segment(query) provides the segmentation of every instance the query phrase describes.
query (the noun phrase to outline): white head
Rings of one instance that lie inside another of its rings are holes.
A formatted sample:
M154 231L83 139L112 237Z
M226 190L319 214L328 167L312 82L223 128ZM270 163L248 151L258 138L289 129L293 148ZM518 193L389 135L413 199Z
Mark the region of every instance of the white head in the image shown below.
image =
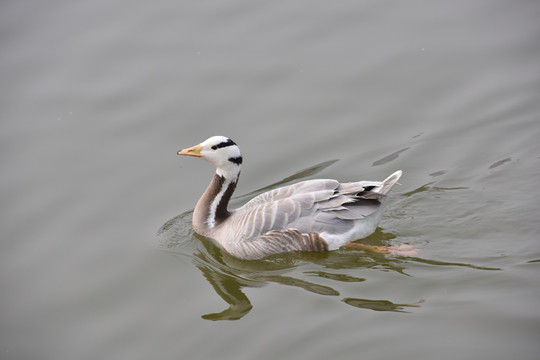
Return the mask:
M198 145L178 151L178 155L183 155L201 157L215 165L217 169L215 173L230 180L236 180L239 174L242 162L242 156L239 147L229 138L222 136L213 136Z

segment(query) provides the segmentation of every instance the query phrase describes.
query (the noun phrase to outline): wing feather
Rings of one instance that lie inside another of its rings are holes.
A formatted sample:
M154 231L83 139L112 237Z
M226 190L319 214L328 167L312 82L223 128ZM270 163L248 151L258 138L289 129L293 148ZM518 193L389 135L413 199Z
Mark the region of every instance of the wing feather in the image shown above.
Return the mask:
M382 182L374 181L364 181L344 183L329 179L318 179L305 181L273 190L257 196L235 211L235 216L231 220L231 229L235 229L236 234L242 241L251 242L272 231L297 230L303 234L323 232L337 234L346 232L354 226L354 221L368 216L378 210L381 205L381 199L385 197L383 191L387 191L388 179ZM394 183L398 179L390 177L390 182Z

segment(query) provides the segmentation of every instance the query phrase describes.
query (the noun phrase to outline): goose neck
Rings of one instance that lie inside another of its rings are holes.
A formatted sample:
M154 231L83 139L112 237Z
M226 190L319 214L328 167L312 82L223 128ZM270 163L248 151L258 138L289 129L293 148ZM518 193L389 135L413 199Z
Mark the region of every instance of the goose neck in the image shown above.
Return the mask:
M238 181L239 174L233 179L228 178L216 172L213 177L211 182L195 207L193 218L193 222L194 230L202 235L208 235L213 229L230 216L228 209L228 204L235 189Z

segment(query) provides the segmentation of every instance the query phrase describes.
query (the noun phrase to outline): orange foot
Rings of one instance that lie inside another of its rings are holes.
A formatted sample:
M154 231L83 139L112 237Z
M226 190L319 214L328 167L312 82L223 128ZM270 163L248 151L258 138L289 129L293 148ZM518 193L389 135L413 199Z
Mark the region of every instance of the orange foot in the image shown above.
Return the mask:
M412 256L416 255L420 250L410 245L404 244L399 245L383 246L375 246L358 243L349 242L342 247L345 248L350 248L354 249L365 250L378 253L406 256Z

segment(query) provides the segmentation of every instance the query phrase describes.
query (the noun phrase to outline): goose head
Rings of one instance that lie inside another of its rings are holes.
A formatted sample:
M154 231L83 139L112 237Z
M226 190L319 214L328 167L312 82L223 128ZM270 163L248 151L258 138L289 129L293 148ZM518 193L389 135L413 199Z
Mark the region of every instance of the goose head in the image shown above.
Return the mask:
M199 144L182 150L178 152L178 155L200 157L208 161L216 166L216 173L230 180L236 180L239 175L242 162L242 156L239 148L237 144L229 138L224 136L213 136Z

